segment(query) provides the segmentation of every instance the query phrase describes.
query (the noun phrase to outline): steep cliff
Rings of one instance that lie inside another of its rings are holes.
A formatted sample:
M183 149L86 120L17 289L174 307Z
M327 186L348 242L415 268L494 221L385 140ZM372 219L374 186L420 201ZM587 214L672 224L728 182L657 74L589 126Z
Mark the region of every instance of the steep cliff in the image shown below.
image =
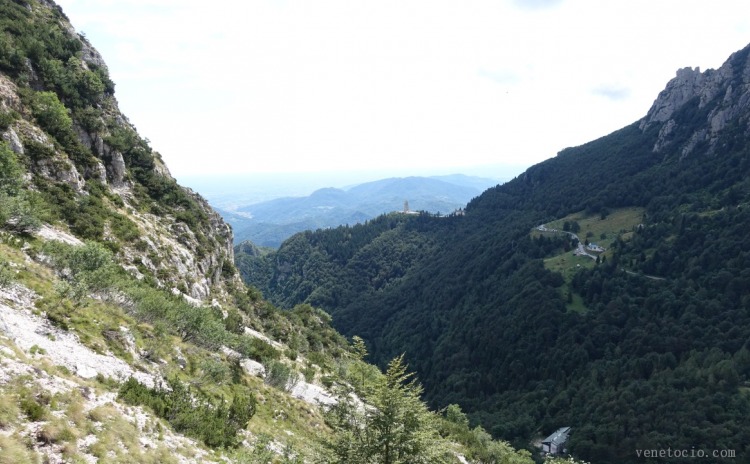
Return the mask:
M702 73L699 68L685 68L678 70L675 78L671 80L657 98L646 116L640 123L640 129L645 130L656 124L662 124L653 151L659 153L674 149L676 135L685 130L690 131L687 138L680 137L679 155L683 157L692 153L699 144L706 144L708 154L714 154L726 148L717 145L720 133L732 125L738 136L745 136L750 130L750 59L750 45L730 56L718 70L708 70ZM675 117L682 109L691 108L691 119Z

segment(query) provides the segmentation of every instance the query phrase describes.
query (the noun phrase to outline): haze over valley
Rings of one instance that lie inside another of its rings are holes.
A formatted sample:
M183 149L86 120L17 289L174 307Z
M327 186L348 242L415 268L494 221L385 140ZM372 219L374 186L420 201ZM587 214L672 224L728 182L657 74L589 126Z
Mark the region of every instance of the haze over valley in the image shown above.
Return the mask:
M285 192L306 191L307 182L319 185L332 174L320 178L280 175L274 180L261 180L246 176L237 179L234 194L228 179L192 178L191 182L198 192L217 192L203 194L233 228L236 245L248 239L257 246L277 248L286 239L295 233L310 230L363 223L380 215L396 211L409 212L423 212L439 215L447 215L462 209L468 201L482 193L487 188L503 182L499 180L459 174L424 177L387 178L339 188L329 187L316 189L307 196L292 196ZM336 177L339 183L347 183L358 176L338 173ZM267 201L253 201L255 193ZM272 183L268 189L259 191L254 190Z

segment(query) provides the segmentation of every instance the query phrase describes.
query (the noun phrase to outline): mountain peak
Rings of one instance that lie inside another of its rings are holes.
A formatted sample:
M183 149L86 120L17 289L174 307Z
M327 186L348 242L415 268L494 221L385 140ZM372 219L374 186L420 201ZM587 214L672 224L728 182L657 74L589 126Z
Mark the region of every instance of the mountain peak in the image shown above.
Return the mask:
M650 109L646 117L641 123L642 129L655 122L665 122L669 120L675 111L681 107L698 93L704 81L705 75L701 72L699 67L694 68L688 67L679 69L676 73L676 77L669 81L666 87L659 95Z
M644 131L657 124L662 124L653 151L658 153L677 144L682 157L687 156L698 144L705 143L709 145L708 153L713 153L719 138L719 133L732 123L737 122L747 130L748 117L750 106L750 44L743 49L732 54L718 70L711 69L701 72L699 68L686 67L678 70L675 76L658 96L647 114L641 121L639 127Z

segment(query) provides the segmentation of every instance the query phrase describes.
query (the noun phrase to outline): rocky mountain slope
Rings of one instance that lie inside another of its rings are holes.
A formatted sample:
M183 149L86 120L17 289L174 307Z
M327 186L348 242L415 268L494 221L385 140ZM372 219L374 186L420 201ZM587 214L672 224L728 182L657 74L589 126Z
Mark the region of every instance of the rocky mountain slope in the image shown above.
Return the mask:
M382 216L366 225L298 234L273 254L239 259L244 277L280 306L311 303L332 314L334 325L346 335L358 334L367 341L378 364L402 352L426 384L426 397L435 408L457 403L494 434L520 445L565 426L573 426L570 447L574 454L597 463L640 462L632 450L659 447L668 443L672 448L730 449L748 459L746 414L749 410L750 280L746 232L750 227L750 46L734 54L717 70L682 69L667 85L643 119L598 140L563 151L507 183L491 188L468 204L464 215L445 218ZM597 252L574 253L581 241L598 244Z
M735 53L717 70L711 70L701 73L699 68L685 68L678 70L677 75L659 95L646 116L639 124L640 130L645 130L654 125L660 125L659 135L654 147L654 152L662 152L670 149L680 131L689 130L689 137L679 149L680 156L688 156L700 145L705 145L704 149L709 154L719 154L727 148L717 145L723 132L733 125L739 125L740 130L747 122L747 116L750 105L750 90L747 85L750 78L750 64L748 60L748 48ZM698 113L696 117L702 120L700 125L691 125L684 122L678 123L674 116L683 108L690 105L697 106Z
M136 275L149 277L160 284L201 300L225 296L221 275L222 268L231 273L232 252L229 228L202 198L176 184L158 153L154 152L119 111L105 64L96 50L73 30L58 7L52 4L31 2L23 6L16 4L6 6L5 24L15 20L16 30L10 29L3 42L3 74L0 78L0 107L5 115L2 136L30 174L26 185L53 204L51 214L64 220L75 233L85 238L106 240ZM33 38L26 38L24 33L40 28ZM40 21L56 21L42 27Z

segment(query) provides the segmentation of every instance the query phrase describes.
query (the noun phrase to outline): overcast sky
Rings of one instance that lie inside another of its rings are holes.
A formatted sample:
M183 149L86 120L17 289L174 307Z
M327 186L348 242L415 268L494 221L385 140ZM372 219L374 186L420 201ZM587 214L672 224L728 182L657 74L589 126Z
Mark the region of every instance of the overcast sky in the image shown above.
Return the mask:
M178 177L191 174L389 169L429 174L467 168L501 164L528 166L553 156L564 147L579 145L620 128L644 116L657 95L680 67L715 68L750 42L750 9L746 0L709 2L686 0L451 0L224 0L57 0L79 32L83 32L108 63L122 110Z

